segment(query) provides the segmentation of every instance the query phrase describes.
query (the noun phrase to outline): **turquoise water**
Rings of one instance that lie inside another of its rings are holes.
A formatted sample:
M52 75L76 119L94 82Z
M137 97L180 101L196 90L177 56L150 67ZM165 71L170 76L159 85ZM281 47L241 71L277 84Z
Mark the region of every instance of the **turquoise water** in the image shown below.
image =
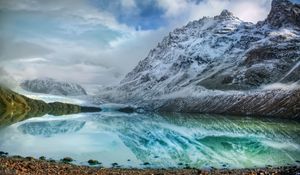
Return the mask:
M183 167L187 166L199 168L240 168L263 167L269 165L275 166L288 165L296 165L300 158L300 121L295 121L222 116L218 115L188 114L128 114L106 110L106 112L60 116L47 116L29 119L12 125L0 130L0 150L8 152L12 155L17 155L38 157L43 156L58 160L67 156L72 157L76 164L87 164L88 159L95 159L101 162L103 167L111 167L111 163L117 163L122 167L133 167L142 168L149 167L156 168Z

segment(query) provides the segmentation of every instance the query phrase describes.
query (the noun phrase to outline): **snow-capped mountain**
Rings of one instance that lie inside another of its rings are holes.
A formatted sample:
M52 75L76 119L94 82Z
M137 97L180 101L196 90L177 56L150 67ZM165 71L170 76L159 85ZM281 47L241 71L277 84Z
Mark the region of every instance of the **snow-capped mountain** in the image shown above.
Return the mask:
M60 82L50 78L43 78L45 79L41 79L27 80L21 83L21 87L25 90L33 92L49 94L58 95L70 96L87 95L87 94L84 88L77 84L68 82Z
M276 91L270 90L262 90L261 86L277 83L291 84L300 83L300 4L294 4L287 0L273 0L271 10L266 20L259 22L256 24L245 22L236 17L230 12L226 10L222 11L220 15L213 17L205 17L199 20L188 23L186 26L174 30L159 43L156 48L152 49L147 57L143 60L121 81L120 85L115 92L105 96L109 99L115 101L130 101L139 105L141 100L144 101L150 100L151 104L155 104L155 109L160 109L166 102L156 101L156 99L168 99L179 94L184 100L179 103L185 103L187 107L192 102L185 97L202 96L210 106L218 102L223 102L233 106L242 99L246 100L242 103L244 104L257 98L256 104L264 104L262 100L277 100ZM296 111L296 114L300 115L300 106L296 104L289 104L285 103L288 106L280 106L282 103L278 102L279 111L281 107L286 108L286 111ZM239 112L234 112L234 114L254 114L240 108ZM300 95L299 90L295 92L289 92L286 94ZM179 110L182 105L168 106ZM203 105L201 109L193 112L205 112ZM251 93L249 97L248 89L258 91ZM264 111L263 116L272 113ZM217 113L224 113L224 111L217 111ZM285 92L280 92L285 97ZM287 109L289 105L293 109ZM233 101L228 102L228 98Z
M197 21L190 22L182 28L176 29L163 39L156 48L152 49L147 57L138 64L122 81L121 89L132 91L136 90L151 91L151 94L163 94L173 92L191 86L196 89L240 89L252 89L261 85L277 82L295 82L299 80L300 62L300 6L294 5L288 1L284 0L274 0L272 4L272 9L268 17L265 21L254 24L242 21L225 9L220 15L212 18L205 17Z

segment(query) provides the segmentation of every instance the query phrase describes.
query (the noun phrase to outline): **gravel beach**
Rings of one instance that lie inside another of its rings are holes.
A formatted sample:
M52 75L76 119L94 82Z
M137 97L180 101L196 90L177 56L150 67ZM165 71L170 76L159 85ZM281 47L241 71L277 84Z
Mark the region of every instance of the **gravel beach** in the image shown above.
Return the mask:
M300 166L276 167L277 168L272 167L252 169L226 169L216 170L218 169L210 170L186 169L134 169L112 168L103 168L97 167L81 166L65 163L60 163L47 160L40 160L28 157L24 158L16 156L12 157L7 157L3 156L5 157L0 157L0 175L43 175L47 174L68 175L83 175L87 174L98 175L104 175L108 174L113 175L153 175L163 175L161 174L169 175L173 174L180 175L209 175L207 174L218 175L240 174L247 175L300 175Z

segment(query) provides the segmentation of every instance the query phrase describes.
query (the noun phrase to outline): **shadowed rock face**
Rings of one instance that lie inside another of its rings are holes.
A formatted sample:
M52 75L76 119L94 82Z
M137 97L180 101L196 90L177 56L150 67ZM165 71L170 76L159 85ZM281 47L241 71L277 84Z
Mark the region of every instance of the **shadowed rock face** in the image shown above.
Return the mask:
M47 114L58 116L56 115L62 115L73 114L83 112L98 112L102 110L100 108L92 107L87 107L71 104L62 103L58 102L50 103L46 103L40 100L31 99L27 97L16 93L6 88L0 87L0 127L6 126L26 119L34 117L40 117Z
M220 93L216 92L215 94L212 93L208 95L197 96L191 97L181 97L169 99L161 100L150 101L143 104L145 109L149 110L164 111L181 112L204 113L226 114L237 115L265 116L270 117L275 117L295 119L300 119L300 89L295 90L286 91L280 90L273 90L255 91L244 93L237 93L233 95L229 93Z
M291 2L287 0L273 0L271 12L270 12L266 21L266 23L279 28L283 26L288 26L295 25L300 27L300 5L298 4L294 4Z

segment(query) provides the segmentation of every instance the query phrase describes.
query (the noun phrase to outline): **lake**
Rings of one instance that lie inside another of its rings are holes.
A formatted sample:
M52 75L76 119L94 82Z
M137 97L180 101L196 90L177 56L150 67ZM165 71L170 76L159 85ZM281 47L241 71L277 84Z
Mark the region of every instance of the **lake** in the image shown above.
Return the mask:
M41 156L58 160L64 157L73 157L75 164L87 165L89 159L98 160L105 167L111 167L112 163L116 163L122 167L127 168L133 167L138 168L168 168L172 167L183 168L187 166L198 168L246 168L288 165L299 165L300 155L300 121L295 121L272 119L265 119L245 117L236 117L216 115L168 113L142 113L123 113L112 110L104 110L103 112L58 116L47 115L42 117L32 118L5 127L0 130L0 150L7 152L11 155L32 156L37 158Z

